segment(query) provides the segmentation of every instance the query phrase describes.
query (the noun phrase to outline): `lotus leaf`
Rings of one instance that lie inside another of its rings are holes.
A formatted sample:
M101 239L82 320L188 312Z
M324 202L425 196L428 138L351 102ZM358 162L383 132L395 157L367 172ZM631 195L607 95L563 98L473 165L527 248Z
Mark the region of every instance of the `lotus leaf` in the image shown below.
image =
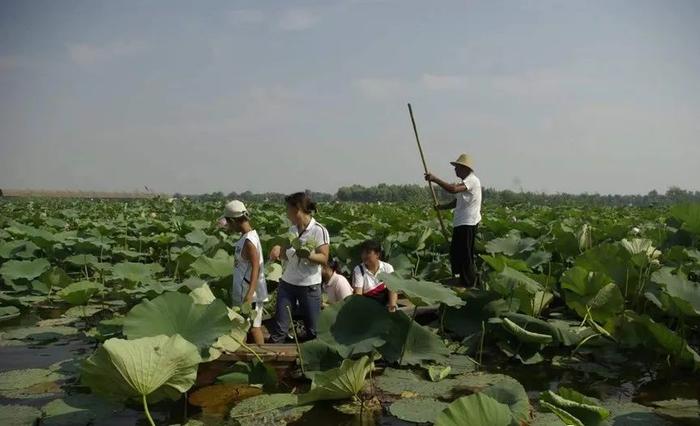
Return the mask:
M233 324L229 318L226 305L218 299L207 305L195 304L192 298L187 295L176 292L168 292L154 299L144 301L132 308L124 319L124 333L130 340L144 337L161 335L172 336L177 334L196 345L201 350L206 349L219 339L219 337L230 332Z

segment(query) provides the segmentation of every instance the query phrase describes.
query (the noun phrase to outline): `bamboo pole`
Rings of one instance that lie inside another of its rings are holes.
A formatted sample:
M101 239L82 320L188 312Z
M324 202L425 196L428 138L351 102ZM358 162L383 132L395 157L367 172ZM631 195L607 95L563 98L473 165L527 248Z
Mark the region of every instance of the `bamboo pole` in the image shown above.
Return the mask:
M408 103L408 108L414 132L420 155L425 174L427 174L428 170L424 155L420 141L411 105L412 104ZM427 182L431 192L437 217L443 234L449 242L449 235L445 227L441 213L437 208L438 206L438 202L434 187L433 188L432 182Z

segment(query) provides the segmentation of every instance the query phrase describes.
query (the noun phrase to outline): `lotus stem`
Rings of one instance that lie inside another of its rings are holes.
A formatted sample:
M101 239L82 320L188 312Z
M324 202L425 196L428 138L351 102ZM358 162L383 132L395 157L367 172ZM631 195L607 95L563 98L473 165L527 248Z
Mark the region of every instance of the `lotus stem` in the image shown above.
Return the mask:
M576 353L579 349L582 346L590 340L596 337L598 337L602 335L597 333L590 336L589 336L581 341L572 352L572 355Z
M301 368L303 374L305 375L305 370L303 358L301 349L299 343L298 338L296 333L296 329L293 320L293 318L290 307L289 305L286 305L287 312L289 316L292 327L293 335L297 349L298 354Z
M484 347L485 335L485 323L483 320L481 323L481 334L479 350L479 360L478 362L480 368L482 364L483 349Z
M146 416L151 426L156 426L151 416L148 406L146 396L145 394L142 394L142 402Z
M239 340L232 336L231 337L245 349L252 353L258 360L260 363L264 363L264 362L257 352L253 350L253 349L244 342Z

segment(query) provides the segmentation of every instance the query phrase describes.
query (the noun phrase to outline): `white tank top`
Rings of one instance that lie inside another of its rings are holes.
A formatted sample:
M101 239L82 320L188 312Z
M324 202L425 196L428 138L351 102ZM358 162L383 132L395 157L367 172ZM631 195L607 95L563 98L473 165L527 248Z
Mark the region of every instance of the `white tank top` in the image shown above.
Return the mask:
M235 261L233 277L232 299L234 304L242 304L245 295L249 287L252 270L252 266L251 262L243 257L243 248L246 241L250 241L255 247L259 255L259 262L260 270L254 300L258 302L265 301L268 296L264 271L264 264L260 239L256 231L252 230L242 236L240 240L235 245Z

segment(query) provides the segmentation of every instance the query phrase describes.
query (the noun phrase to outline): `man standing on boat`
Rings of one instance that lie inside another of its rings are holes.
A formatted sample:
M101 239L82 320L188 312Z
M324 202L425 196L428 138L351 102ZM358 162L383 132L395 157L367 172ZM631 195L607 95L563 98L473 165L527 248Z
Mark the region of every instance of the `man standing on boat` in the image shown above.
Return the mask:
M481 208L482 192L480 180L473 172L473 160L466 154L461 154L458 159L452 162L456 175L460 180L456 183L448 183L430 173L425 174L426 181L435 183L451 194L456 194L456 199L449 203L435 207L440 210L454 209L453 230L450 252L451 267L453 276L459 276L459 283L466 287L473 287L476 283L476 269L474 261L475 253L475 238L478 226L481 220Z

